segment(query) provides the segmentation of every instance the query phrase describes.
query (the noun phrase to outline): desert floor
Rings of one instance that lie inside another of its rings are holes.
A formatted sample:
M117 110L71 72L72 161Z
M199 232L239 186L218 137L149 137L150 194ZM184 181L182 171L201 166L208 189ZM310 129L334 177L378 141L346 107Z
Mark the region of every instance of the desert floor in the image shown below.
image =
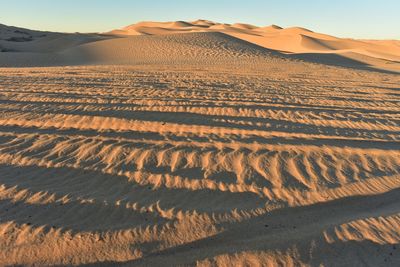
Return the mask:
M348 41L313 33L304 29L253 28L241 24L228 26L200 21L187 24L182 23L168 24L161 34L149 35L160 28L148 23L131 26L117 33L127 33L129 37L35 32L1 25L0 71L0 265L192 266L400 266L400 82L398 54L400 45L393 41L383 47L380 42ZM195 32L166 35L164 31L202 30L206 27L223 30L216 32ZM272 49L273 45L291 45L292 55Z
M211 67L111 66L35 68L1 68L0 173L0 264L5 265L102 264L153 265L280 265L346 265L395 266L400 264L400 148L400 99L398 75L311 65L307 68L287 64Z

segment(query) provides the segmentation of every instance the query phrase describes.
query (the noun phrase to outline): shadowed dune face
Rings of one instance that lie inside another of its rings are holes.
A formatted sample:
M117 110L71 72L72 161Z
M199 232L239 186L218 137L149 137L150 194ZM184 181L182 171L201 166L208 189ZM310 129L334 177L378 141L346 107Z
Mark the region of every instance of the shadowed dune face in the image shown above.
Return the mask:
M145 64L180 65L197 65L200 67L208 64L213 65L217 64L222 65L229 64L233 64L237 65L267 63L273 61L287 61L290 59L285 59L278 53L258 46L252 43L218 32L209 32L207 33L191 33L164 35L140 36L136 36L125 38L112 38L108 40L93 41L86 36L83 40L73 40L76 42L83 42L78 45L71 45L65 44L67 48L61 49L56 53L38 53L32 52L26 48L23 52L5 53L0 53L0 66L7 67L11 66L22 67L30 66L85 65L141 65ZM62 43L68 37L62 37Z
M253 44L230 36L222 33L191 33L166 35L138 36L115 39L99 42L91 43L66 51L65 57L69 58L73 58L76 53L81 54L82 64L89 62L93 64L123 64L128 65L133 64L137 65L144 64L161 64L170 65L174 64L185 65L191 65L224 64L228 63L235 64L245 61L245 63L276 60L280 59L279 54L270 50L261 48Z
M400 176L400 79L398 75L325 67L284 59L267 49L260 50L253 44L244 41L230 42L230 37L220 33L193 33L188 35L142 36L109 40L81 45L79 49L91 47L93 61L111 43L117 49L139 42L145 47L158 42L172 44L180 48L180 53L155 47L152 56L160 55L152 65L37 68L4 68L0 70L0 258L0 265L73 265L92 264L140 266L179 265L219 266L234 265L362 265L366 260L374 266L395 266L399 264L400 220L399 198ZM213 58L237 63L229 65L208 64ZM176 66L163 64L168 53L176 59ZM139 48L133 47L124 54L140 55ZM224 47L224 60L216 51ZM198 35L202 42L193 41L192 34ZM117 57L101 58L109 63ZM256 61L261 57L267 58L265 62Z

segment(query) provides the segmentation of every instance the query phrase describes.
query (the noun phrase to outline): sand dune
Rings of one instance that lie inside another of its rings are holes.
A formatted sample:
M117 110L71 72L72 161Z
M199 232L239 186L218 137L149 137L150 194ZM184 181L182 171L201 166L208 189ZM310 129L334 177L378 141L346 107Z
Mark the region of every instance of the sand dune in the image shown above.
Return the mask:
M8 38L25 36L23 29L2 26L0 43L6 51L0 53L0 153L0 265L49 266L60 265L131 266L398 266L400 262L400 111L399 74L377 68L397 52L397 41L345 40L299 28L260 27L244 24L220 24L203 20L188 22L145 22L129 26L110 35L47 33L26 30L32 40Z
M0 54L0 66L7 67L11 66L18 67L36 66L79 65L130 65L153 64L157 63L162 64L174 65L179 64L218 64L220 65L234 63L240 61L246 61L247 63L268 62L275 60L288 61L279 54L271 50L261 48L251 43L230 36L219 32L208 32L206 33L193 33L166 35L136 36L126 38L115 38L94 42L89 42L89 37L85 36L84 40L74 39L73 41L83 41L83 44L66 48L56 53L37 53L26 51L18 53L6 53Z
M127 35L140 35L145 34L149 35L169 34L173 34L189 32L221 32L241 39L258 45L262 47L290 54L307 54L312 53L322 58L320 62L316 56L314 62L325 63L322 53L336 54L347 59L349 53L359 55L360 63L368 64L380 69L400 70L400 46L392 41L378 41L360 40L344 39L314 32L310 30L300 27L282 28L275 25L264 27L259 27L252 25L239 23L233 24L225 24L209 22L205 23L175 22L161 23L147 22L143 22L126 27L121 30L111 31L110 34ZM383 60L374 61L375 58ZM349 59L354 59L350 56Z
M337 38L332 36L316 33L310 30L300 27L282 28L276 25L261 27L247 24L237 23L231 25L211 22L204 23L194 22L168 22L164 23L150 22L143 22L134 24L117 31L119 34L132 35L138 34L138 29L144 28L148 31L143 30L141 34L165 34L178 33L188 31L208 31L221 30L226 33L234 35L237 33L244 33L247 35L254 35L262 37L264 41L262 46L276 50L283 50L278 46L268 44L274 42L278 43L282 46L285 42L285 38L291 38L300 40L291 48L286 51L292 53L311 52L322 49L316 47L312 47L302 44L302 39L311 39L316 43L322 44L325 50L335 50L362 49L380 52L385 51L389 56L388 60L392 60L391 56L398 59L400 55L399 45L394 45L395 41L354 40ZM156 32L153 28L159 29L159 33L153 33ZM243 40L249 38L249 36L243 36ZM109 32L114 34L114 31Z
M114 64L153 64L156 58L154 54L162 53L163 64L180 62L183 57L177 49L183 49L201 62L206 57L208 61L225 64L226 62L212 60L212 56L218 53L220 59L227 57L233 60L242 60L243 54L248 54L244 50L251 46L251 53L258 49L261 56L274 50L278 58L297 61L352 68L400 72L400 45L395 41L381 41L342 39L318 33L299 27L284 28L274 25L263 27L240 23L232 24L224 24L203 20L188 22L182 21L170 22L142 22L103 34L66 34L34 31L2 25L0 31L0 65L4 67L86 65L99 64L103 65ZM225 43L229 46L239 42L244 46L235 58L231 54L225 55ZM196 43L208 43L208 47L215 52L207 52L202 49L201 57L196 55L195 50L199 47ZM188 42L185 48L181 47L183 42ZM267 57L263 56L258 59L265 61ZM174 42L179 44L179 48L174 46Z

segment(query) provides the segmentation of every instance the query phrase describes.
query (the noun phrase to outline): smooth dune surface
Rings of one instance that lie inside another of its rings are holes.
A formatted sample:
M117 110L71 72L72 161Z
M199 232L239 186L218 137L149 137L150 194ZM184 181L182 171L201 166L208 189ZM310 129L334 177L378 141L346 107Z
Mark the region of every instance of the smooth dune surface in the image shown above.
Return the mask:
M199 20L191 22L144 22L105 34L70 34L41 32L6 26L1 26L0 86L0 266L47 266L62 265L126 266L400 266L400 76L394 69L380 68L380 63L395 60L376 55L396 55L398 42L345 40L315 33L303 28L258 27L239 23L230 25ZM369 56L353 50L360 42L368 46ZM333 51L346 50L347 57ZM377 48L391 46L393 51ZM281 40L286 46L277 47Z

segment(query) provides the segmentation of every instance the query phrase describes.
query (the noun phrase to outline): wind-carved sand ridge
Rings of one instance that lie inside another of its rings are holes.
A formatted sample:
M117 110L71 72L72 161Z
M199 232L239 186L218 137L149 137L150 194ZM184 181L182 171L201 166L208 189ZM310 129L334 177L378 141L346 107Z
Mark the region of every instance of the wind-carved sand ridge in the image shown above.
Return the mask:
M82 43L56 53L67 55L81 55L77 58L66 57L82 66L28 68L25 56L8 61L1 54L0 64L17 63L26 68L1 68L0 76L0 265L91 265L166 266L307 265L316 266L349 265L396 266L400 264L400 194L400 99L398 74L351 66L345 68L314 63L267 48L225 32L209 32L209 29L240 29L246 34L250 31L282 31L279 27L259 28L244 24L224 25L206 21L146 24L126 28L113 34L138 34L134 37L82 36ZM183 33L165 34L165 29L186 29ZM38 62L59 64L60 57Z

